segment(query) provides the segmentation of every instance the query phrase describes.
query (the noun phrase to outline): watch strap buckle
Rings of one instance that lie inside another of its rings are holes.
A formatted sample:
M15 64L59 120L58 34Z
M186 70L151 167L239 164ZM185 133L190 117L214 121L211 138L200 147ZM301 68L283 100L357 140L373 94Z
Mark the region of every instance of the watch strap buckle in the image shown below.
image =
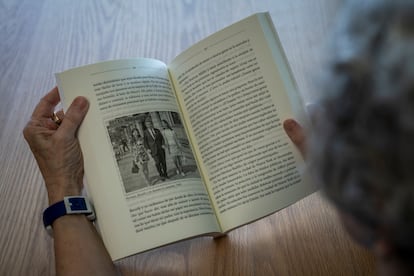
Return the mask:
M52 225L55 220L60 217L65 215L72 214L82 214L86 216L88 220L92 221L95 220L95 213L93 208L86 197L82 196L66 196L62 201L55 203L44 210L43 215L43 222L46 229L49 234L53 233L52 232Z

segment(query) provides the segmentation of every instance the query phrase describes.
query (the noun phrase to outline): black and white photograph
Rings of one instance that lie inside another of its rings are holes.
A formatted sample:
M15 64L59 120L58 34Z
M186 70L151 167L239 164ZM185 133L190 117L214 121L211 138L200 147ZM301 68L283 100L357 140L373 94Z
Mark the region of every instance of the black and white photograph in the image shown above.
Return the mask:
M125 193L133 192L143 188L164 183L170 181L185 178L199 178L200 176L182 122L178 113L166 111L139 113L127 116L120 117L107 121L107 129L124 187Z

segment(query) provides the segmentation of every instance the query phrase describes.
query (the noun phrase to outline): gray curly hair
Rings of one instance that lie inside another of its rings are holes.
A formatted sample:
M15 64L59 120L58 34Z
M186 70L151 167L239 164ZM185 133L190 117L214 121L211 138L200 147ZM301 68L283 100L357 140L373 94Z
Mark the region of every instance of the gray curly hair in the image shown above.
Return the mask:
M414 1L394 0L370 0L366 1L348 1L340 18L333 41L333 55L328 64L328 70L323 87L324 97L321 101L321 107L324 113L316 119L315 131L310 146L310 157L313 161L313 168L328 197L342 210L349 213L372 228L383 227L401 254L412 259L414 255Z

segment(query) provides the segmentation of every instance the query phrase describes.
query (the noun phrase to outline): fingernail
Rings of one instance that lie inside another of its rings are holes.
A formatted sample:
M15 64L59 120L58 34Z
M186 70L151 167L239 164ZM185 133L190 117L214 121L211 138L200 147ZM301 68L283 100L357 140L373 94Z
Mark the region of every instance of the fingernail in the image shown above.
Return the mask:
M285 128L289 129L287 130L292 130L294 129L296 125L296 121L291 119L287 119L289 120L286 120L284 126L285 124Z
M81 96L80 96L76 98L75 99L73 103L80 109L83 110L88 106L88 102L86 98Z

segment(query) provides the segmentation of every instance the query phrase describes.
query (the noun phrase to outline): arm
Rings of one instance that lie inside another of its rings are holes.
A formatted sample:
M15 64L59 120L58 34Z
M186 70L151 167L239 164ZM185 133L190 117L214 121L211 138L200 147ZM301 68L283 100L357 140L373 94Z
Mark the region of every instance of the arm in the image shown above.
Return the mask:
M161 131L162 130L156 129L155 130L156 134L156 138L158 138L159 139L161 143L160 146L165 146L165 142L164 137Z
M64 116L62 111L58 117L63 118L60 126L56 125L50 118L56 106L60 100L56 86L39 102L23 132L26 139L35 157L45 182L50 204L63 200L63 196L80 195L83 187L83 158L76 135L78 129L88 109L88 103L86 99L81 97L76 98ZM111 259L93 225L84 215L66 215L55 220L53 225L56 271L56 275L116 275L116 271Z
M148 141L148 131L146 130L145 129L143 137L143 141L144 147L148 153L151 153L150 147Z
M174 138L175 142L180 150L181 150L182 147L177 135L175 131L172 131L173 135L173 140Z
M160 135L162 138L162 146L164 149L168 149L168 153L170 153L170 146L168 142L168 139L165 139L164 136L165 131L169 131L170 130L166 130L164 131L160 131Z

